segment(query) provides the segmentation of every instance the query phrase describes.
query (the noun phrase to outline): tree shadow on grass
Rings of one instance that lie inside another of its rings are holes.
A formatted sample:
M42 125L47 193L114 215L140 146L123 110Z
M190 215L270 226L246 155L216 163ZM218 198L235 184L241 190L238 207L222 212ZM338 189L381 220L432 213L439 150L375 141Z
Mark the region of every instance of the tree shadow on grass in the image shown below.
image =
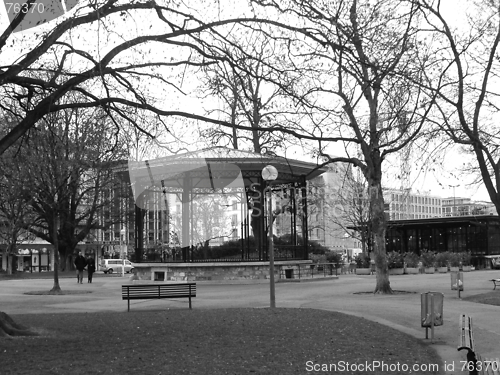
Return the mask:
M22 294L29 295L66 295L85 294L92 293L92 291L86 290L64 290L57 292L55 292L51 290L45 290L41 291L29 291Z

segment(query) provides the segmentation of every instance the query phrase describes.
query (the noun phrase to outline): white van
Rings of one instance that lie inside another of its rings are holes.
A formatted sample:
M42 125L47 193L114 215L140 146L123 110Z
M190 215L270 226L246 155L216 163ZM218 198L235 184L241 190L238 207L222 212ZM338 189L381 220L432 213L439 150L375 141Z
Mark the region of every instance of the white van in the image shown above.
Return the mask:
M103 259L101 262L100 266L100 270L102 270L105 274L109 273L112 274L113 272L122 273L123 263L125 264L125 273L129 273L133 271L134 267L130 261L126 260L122 261L121 259Z

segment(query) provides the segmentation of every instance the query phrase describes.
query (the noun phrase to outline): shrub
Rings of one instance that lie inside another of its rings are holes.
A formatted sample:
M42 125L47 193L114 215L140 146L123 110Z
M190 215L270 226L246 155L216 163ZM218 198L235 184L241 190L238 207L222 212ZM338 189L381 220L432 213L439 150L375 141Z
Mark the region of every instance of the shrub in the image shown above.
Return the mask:
M403 254L394 251L387 254L387 258L388 268L390 269L399 268L403 268L404 266L404 259Z
M412 252L406 252L404 256L404 260L407 266L413 268L418 267L418 264L420 260L419 256L416 253Z
M471 265L471 261L472 255L471 257L471 252L462 252L464 253L460 253L460 261L461 259L462 266L469 266Z
M369 268L370 266L370 262L371 260L369 255L365 253L361 253L354 257L354 260L358 268Z
M342 256L341 254L337 252L332 251L328 253L326 253L326 258L327 262L339 264L342 264L343 262Z
M436 257L434 253L429 251L423 251L421 254L420 259L424 267L434 267L435 265L435 257Z
M323 245L316 241L309 241L308 245L308 249L309 253L314 254L328 254L329 250L330 251L328 247L323 246Z
M450 256L448 252L441 252L437 254L435 259L437 267L443 267L448 266L448 264Z
M449 263L451 267L458 267L460 266L461 258L461 254L459 253L454 253L450 252L449 255Z

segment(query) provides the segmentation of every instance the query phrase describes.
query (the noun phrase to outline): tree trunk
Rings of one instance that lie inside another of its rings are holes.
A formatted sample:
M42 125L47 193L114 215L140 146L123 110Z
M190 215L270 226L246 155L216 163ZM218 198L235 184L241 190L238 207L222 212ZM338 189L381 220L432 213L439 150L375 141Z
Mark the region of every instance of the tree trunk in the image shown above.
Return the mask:
M54 256L54 282L53 287L50 291L51 294L62 294L62 292L59 283L59 277L58 277L60 258L59 250L58 231L58 225L59 219L55 215L53 233Z
M60 262L61 266L61 271L69 271L73 269L73 263L72 265L73 260L73 256L69 256L68 254L63 254L59 253L61 257L62 258Z
M12 275L14 272L14 260L15 256L12 254L8 253L7 256L7 273L8 275Z
M13 262L15 245L13 245L12 243L8 245L6 251L5 250L4 255L6 258L6 270L8 275L12 275L13 271Z
M53 287L50 291L51 294L62 294L62 291L60 287L58 274L59 272L59 267L60 259L58 250L57 249L54 253L54 282Z
M8 275L12 275L13 271L13 260L14 256L8 251L4 252L4 254L6 260L6 271Z
M0 312L0 337L24 336L38 336L38 333L31 331L28 327L15 323L13 319L10 316L3 312Z
M376 276L376 285L374 293L389 294L393 292L390 286L389 275L386 253L386 243L385 241L387 225L384 210L384 203L380 179L371 183L370 184L370 199L372 218L372 231L374 239L373 247L375 256Z

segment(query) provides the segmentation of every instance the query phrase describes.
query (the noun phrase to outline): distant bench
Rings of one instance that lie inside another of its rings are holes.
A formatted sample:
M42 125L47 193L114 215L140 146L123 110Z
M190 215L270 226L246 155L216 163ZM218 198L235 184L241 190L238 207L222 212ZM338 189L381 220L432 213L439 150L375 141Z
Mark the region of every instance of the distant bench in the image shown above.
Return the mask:
M483 358L475 351L475 347L473 333L472 318L465 314L461 314L459 320L459 333L460 331L459 340L458 351L465 349L467 350L467 365L463 368L469 372L469 375L500 375L500 359L489 359Z
M500 286L500 279L491 279L492 283L493 281L494 287L494 291L496 288L496 286Z
M122 285L122 299L128 301L128 311L130 311L130 300L147 299L180 298L189 298L189 308L192 309L191 298L196 296L196 283L176 283L174 284L171 283L167 284L138 284Z

